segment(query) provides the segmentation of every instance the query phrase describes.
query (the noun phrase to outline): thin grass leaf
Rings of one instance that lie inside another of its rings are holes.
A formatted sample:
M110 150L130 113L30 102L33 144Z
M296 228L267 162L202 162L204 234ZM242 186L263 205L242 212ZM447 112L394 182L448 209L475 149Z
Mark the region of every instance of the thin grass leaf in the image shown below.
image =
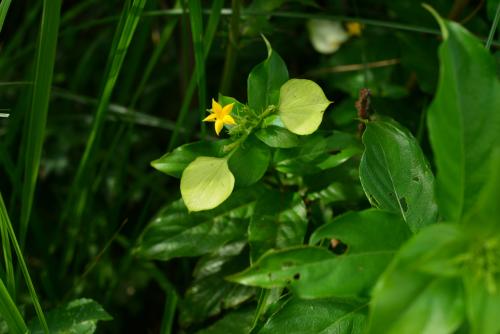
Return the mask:
M11 0L2 0L2 2L0 4L0 33L2 30L3 24L9 8L11 3Z
M195 74L197 79L199 102L200 122L205 118L206 101L205 60L203 48L203 24L201 6L200 0L189 0L189 5L190 19L195 61L196 64L195 69ZM203 125L201 128L202 135L204 135L206 130Z
M20 243L22 247L25 242L27 230L32 208L34 194L37 180L44 137L54 67L56 52L61 4L61 0L44 0L43 5L41 27L36 56L31 105L29 113L26 120L26 129L27 133L25 150L24 181L22 188L20 230Z
M120 71L145 4L147 0L133 0L130 7L130 0L125 4L120 22L117 28L108 59L108 64L103 86L95 116L93 120L91 132L87 140L86 146L71 187L69 198L63 211L62 222L66 221L70 211L73 215L74 223L70 232L69 244L66 250L65 267L72 261L76 240L75 236L79 232L81 215L87 199L90 183L91 172L95 162L94 154L99 146L105 120L108 113L110 100L116 84Z
M2 216L2 223L7 230L8 233L16 254L20 267L21 271L23 275L27 286L39 321L45 333L49 334L49 331L46 320L29 273L28 269L14 231L10 220L4 203L2 194L0 192L0 212Z
M16 296L15 289L15 277L14 268L11 251L10 243L8 233L6 226L6 219L3 210L0 214L0 232L2 244L2 251L4 259L6 276L8 291L12 296Z
M28 329L20 313L8 292L2 280L0 278L0 313L8 325L9 333L16 334L22 334L27 333Z
M167 150L170 151L177 145L179 135L182 129L185 129L186 118L196 85L196 80L195 75L192 75L187 88L185 94L178 117L176 121L176 125L169 142ZM209 53L222 11L223 0L215 0L212 6L211 13L205 32L205 35L203 39L204 43L203 50L204 48L204 58L206 59Z
M500 17L500 1L497 7L495 15L489 34L488 38L486 42L485 48L488 50L489 50L492 44L495 34Z

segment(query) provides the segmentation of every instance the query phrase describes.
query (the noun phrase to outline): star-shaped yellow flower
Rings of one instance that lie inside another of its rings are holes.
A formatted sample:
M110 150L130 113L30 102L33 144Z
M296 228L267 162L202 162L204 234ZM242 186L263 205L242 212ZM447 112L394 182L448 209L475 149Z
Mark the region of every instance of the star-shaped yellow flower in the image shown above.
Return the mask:
M223 107L219 103L212 99L212 105L211 114L202 121L215 122L215 131L218 136L225 123L226 124L231 125L235 125L236 123L234 119L230 114L234 105L234 103L229 104Z

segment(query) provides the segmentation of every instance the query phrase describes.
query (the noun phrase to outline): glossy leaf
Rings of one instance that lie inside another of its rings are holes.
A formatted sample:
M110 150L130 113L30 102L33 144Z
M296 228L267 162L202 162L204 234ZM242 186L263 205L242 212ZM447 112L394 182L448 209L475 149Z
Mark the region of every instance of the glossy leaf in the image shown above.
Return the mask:
M236 180L236 186L247 186L253 184L261 179L267 170L271 158L271 154L269 148L253 136L249 136L245 142L239 147L229 160L229 168Z
M299 143L298 137L286 129L281 127L275 126L269 126L258 130L255 134L258 139L259 139L267 145L271 147L278 148L289 148L297 146Z
M146 228L141 236L135 251L139 256L159 260L168 260L172 258L185 256L190 257L210 253L230 241L241 239L246 233L248 225L247 221L253 212L253 207L256 200L262 192L262 187L255 186L237 191L225 203L213 210L197 213L189 213L181 200L172 203L161 209Z
M218 140L216 141L201 141L183 145L170 152L167 153L160 158L151 162L152 167L168 175L180 178L184 169L193 161L198 157L203 156L221 157L223 154L223 147L230 142L226 140Z
M242 251L246 243L240 241L223 246L215 253L201 258L197 264L194 273L194 280L187 290L181 306L180 315L180 321L183 326L187 324L203 322L207 318L219 314L222 310L236 307L240 304L247 300L255 294L255 289L226 281L225 276L232 274L244 268L248 261L248 252Z
M500 107L500 84L497 77L495 60L483 46L478 39L456 23L438 18L441 28L444 40L439 48L440 72L437 93L428 111L428 125L431 145L434 153L437 170L436 182L437 188L437 198L441 214L447 221L459 221L477 200L477 195L488 182L488 171L490 164L492 148L498 145L500 138L500 113L496 112Z
M365 151L362 157L360 167L360 179L367 196L374 206L400 214L409 226L411 230L415 232L427 225L434 223L437 218L437 207L434 192L434 177L417 141L409 132L396 122L377 120L368 123L363 136L363 142L365 146Z
M307 226L306 208L301 198L298 194L280 192L269 189L256 201L255 211L250 222L248 232L248 238L251 249L251 258L255 260L268 250L274 248L283 248L302 244Z
M182 174L180 188L182 197L185 204L189 211L196 211L209 210L218 206L230 196L234 187L235 179L228 166L228 162L226 158L203 157L198 157L186 167Z
M315 298L338 297L349 298L365 296L380 274L385 268L395 252L394 246L399 244L395 241L399 236L403 238L399 243L403 242L405 237L398 232L394 233L391 225L390 229L381 229L373 237L373 246L363 246L366 239L351 237L347 254L339 256L324 248L314 247L300 247L268 252L264 255L247 270L229 277L229 279L246 285L259 286L264 288L283 287L289 286L300 298ZM386 220L392 220L393 225L403 223L397 215L381 215L378 219L373 219L381 228L385 228ZM343 218L354 226L360 220L354 215L349 218ZM385 244L382 240L390 240L394 239L392 243ZM330 235L326 232L319 238ZM349 252L350 248L358 251ZM335 225L335 221L330 224Z
M291 79L284 84L280 90L279 109L279 113L286 128L293 133L300 135L307 135L316 131L321 123L324 112L331 102L326 97L321 87L311 80L301 79Z
M457 260L464 257L466 241L463 235L455 226L441 224L424 229L406 244L397 255L387 270L381 277L374 289L371 307L370 324L368 333L451 333L459 327L463 320L465 310L464 305L463 288L460 276L462 272L461 265Z
M248 101L249 107L258 113L262 112L270 105L277 105L279 101L280 88L288 79L288 71L286 65L283 60L272 48L268 40L263 37L267 48L267 59L253 68L248 77L247 87Z
M411 235L411 234L405 223L396 214L376 209L369 209L364 211L354 212L350 212L338 217L333 221L327 224L321 226L311 235L309 244L314 245L325 239L337 239L348 246L347 254L352 254L370 251L395 250L399 248ZM383 234L384 238L378 237L373 237L377 235Z
M283 305L267 322L258 334L286 334L319 333L324 334L328 333L343 334L361 334L364 332L367 304L361 304L342 302L336 299L326 299L304 300L296 298L292 298Z
M82 298L73 301L61 307L55 309L47 313L47 321L50 329L50 333L59 334L73 333L76 334L92 334L96 329L98 321L112 320L112 317L96 302L90 299ZM31 334L35 334L44 333L37 320L33 320L28 325Z

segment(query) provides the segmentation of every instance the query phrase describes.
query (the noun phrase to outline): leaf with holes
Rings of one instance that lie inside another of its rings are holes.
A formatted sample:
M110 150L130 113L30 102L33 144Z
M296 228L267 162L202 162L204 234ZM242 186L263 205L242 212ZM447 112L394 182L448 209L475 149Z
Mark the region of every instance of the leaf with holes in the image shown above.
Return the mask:
M421 149L416 140L409 132L393 120L377 120L368 123L362 139L365 146L365 150L360 163L360 179L363 187L368 197L374 206L400 214L409 226L411 230L415 232L427 225L434 223L437 218L437 207L434 192L434 177L423 154Z

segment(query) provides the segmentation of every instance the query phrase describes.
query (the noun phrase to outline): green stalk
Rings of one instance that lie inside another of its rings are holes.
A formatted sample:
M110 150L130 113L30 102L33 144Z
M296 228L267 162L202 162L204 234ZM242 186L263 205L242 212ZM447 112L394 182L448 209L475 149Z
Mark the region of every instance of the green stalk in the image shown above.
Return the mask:
M47 116L56 52L61 4L61 0L44 0L43 5L40 36L37 49L31 108L26 120L27 123L26 128L27 134L25 151L24 182L22 186L21 214L20 225L20 245L24 246L27 230L32 208L34 194L38 175Z
M83 212L90 188L89 183L94 165L95 160L94 156L99 146L104 124L106 118L111 97L126 54L143 10L146 0L133 0L129 9L130 2L126 3L122 12L122 18L117 28L109 56L105 79L95 116L93 120L91 131L86 144L85 150L79 164L76 175L72 184L68 200L63 212L62 223L68 219L69 212L72 208L74 223L70 230L69 244L66 251L66 255L63 268L67 268L73 257L76 244L76 236L79 232L81 223L81 216Z
M7 285L8 291L11 296L16 296L15 289L15 277L14 268L11 251L10 243L9 239L8 230L6 226L6 222L7 218L4 215L4 211L0 211L0 230L2 245L2 251L4 259Z
M198 100L199 107L200 123L203 119L206 111L206 103L205 60L203 46L203 26L201 5L200 0L189 0L188 4L189 6L191 28L193 45L195 60L195 73L197 81L199 102ZM202 136L205 135L206 129L202 125L201 130Z
M185 93L180 112L176 121L176 126L170 138L167 150L170 151L177 145L179 135L184 126L196 85L195 75L192 75ZM223 0L215 0L212 6L211 12L212 14L209 19L203 40L204 42L203 48L204 52L204 58L206 59L209 53L220 18Z
M500 2L497 6L497 9L495 15L489 34L488 38L486 42L485 48L488 50L489 50L492 44L500 17Z
M240 8L240 0L232 0L232 11L228 45L226 50L226 54L224 67L221 86L220 91L223 95L230 95L230 90L232 83L235 68L236 64L236 59L238 50L239 32Z
M21 271L24 277L26 283L39 321L45 333L49 334L49 329L38 298L33 284L26 264L20 247L16 237L10 220L8 216L6 208L1 193L0 194L0 210L2 217L2 223L6 229L8 233L18 259Z

